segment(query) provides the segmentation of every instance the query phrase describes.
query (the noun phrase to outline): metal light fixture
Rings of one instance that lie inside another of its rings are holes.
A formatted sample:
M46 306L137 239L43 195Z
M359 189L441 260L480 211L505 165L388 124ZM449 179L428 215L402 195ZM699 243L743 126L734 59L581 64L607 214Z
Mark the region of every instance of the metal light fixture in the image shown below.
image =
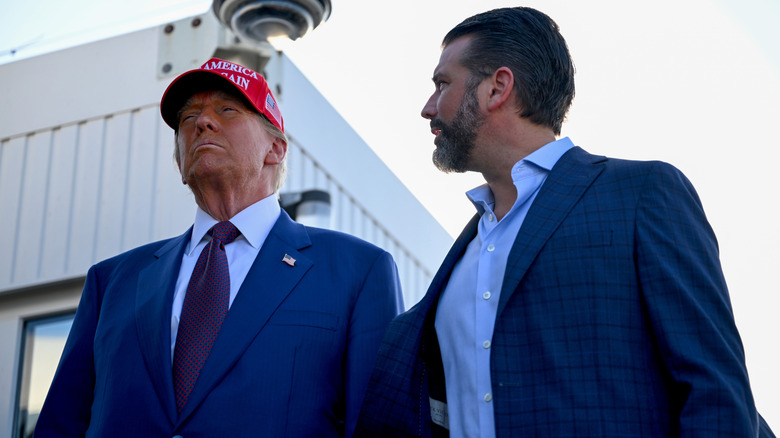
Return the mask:
M240 39L248 43L267 43L269 38L286 37L292 40L298 39L324 22L329 18L331 11L331 0L213 0L213 10L218 19L226 26L230 28Z
M325 191L316 189L298 192L284 192L280 193L280 202L281 206L290 216L294 220L305 225L323 228L330 228L331 212L331 203L330 194Z

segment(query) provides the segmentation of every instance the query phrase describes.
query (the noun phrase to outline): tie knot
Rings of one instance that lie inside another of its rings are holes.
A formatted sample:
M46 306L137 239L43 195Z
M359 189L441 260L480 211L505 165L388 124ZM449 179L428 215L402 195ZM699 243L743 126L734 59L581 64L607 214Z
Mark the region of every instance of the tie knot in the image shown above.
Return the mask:
M224 221L216 224L211 230L212 238L219 241L224 245L231 243L237 237L239 233L238 229L229 221Z

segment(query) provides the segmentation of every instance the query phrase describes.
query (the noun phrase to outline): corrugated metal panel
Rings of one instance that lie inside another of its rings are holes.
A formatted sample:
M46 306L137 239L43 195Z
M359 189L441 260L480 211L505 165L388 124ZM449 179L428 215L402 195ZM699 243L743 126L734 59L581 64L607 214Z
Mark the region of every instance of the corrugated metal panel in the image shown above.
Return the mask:
M191 224L195 206L193 196L181 181L172 156L173 142L171 132L161 121L157 104L145 107L0 140L0 230L0 281L1 291L83 275L91 264L143 244L179 234ZM422 294L431 276L419 261L386 230L292 138L288 158L288 179L283 191L324 190L331 194L331 228L358 236L388 250L396 258L407 304L414 303Z
M20 200L22 196L21 186L26 150L25 146L26 140L25 136L0 142L0 230L4 230L0 235L0 278L4 284L13 281L12 273L15 268L14 264L17 258L16 245L18 231L19 209Z
M2 266L0 273L0 290L8 289L82 275L95 262L144 243L181 232L192 212L192 202L186 199L186 192L176 188L170 152L166 153L168 165L162 175L155 163L159 155L155 151L163 148L170 150L170 141L163 145L155 141L157 106L151 107L90 120L3 140L0 144L0 155L3 166L0 172L0 199L4 208L0 214L0 224L7 232L0 235ZM156 193L164 196L171 211L158 210L160 203L151 201ZM163 216L176 226L152 227L153 217ZM155 185L161 180L167 180L167 186L155 192ZM183 208L190 214L171 215L172 211L178 211ZM175 197L179 207L169 205ZM179 192L174 198L165 192Z

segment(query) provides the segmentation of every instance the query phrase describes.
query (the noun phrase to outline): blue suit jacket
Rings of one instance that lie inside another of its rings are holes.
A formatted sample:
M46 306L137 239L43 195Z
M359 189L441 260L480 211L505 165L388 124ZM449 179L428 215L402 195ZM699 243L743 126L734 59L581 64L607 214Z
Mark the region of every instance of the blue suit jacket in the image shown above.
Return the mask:
M728 293L720 265L716 240L692 185L679 171L666 163L625 161L590 155L578 147L571 149L555 165L531 207L509 254L500 297L491 348L491 376L497 437L589 437L756 436L758 420L746 370L743 349L734 321ZM433 322L439 297L454 266L476 234L478 220L475 216L452 247L423 300L391 323L380 351L358 425L358 436L446 436L446 430L432 424L429 399L446 401L441 358Z
M395 265L389 253L349 235L306 227L294 222L282 211L238 293L183 411L177 416L172 378L170 321L174 285L190 232L172 239L146 245L97 264L89 270L83 295L59 367L37 424L36 437L84 436L99 437L251 437L330 437L351 435L379 344L388 322L401 310L401 294ZM282 261L285 253L296 259L293 267Z

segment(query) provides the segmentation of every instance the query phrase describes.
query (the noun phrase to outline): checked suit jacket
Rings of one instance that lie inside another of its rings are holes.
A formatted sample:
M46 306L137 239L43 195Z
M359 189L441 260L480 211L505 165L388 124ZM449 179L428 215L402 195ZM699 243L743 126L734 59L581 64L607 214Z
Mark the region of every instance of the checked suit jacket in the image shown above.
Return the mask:
M102 262L90 268L74 323L35 431L35 437L223 437L340 437L352 435L370 372L387 323L401 310L400 286L395 264L388 252L346 234L296 224L282 211L240 288L183 411L176 414L171 359L171 310L175 283L190 234L146 245ZM292 266L283 261L286 254L296 260Z
M693 186L678 169L661 162L637 162L594 156L576 146L563 155L549 174L520 229L509 254L495 322L490 366L497 437L756 437L759 422L746 370L743 347L734 322L729 296L720 265L717 242ZM440 404L436 403L432 422L431 399L446 403L442 362L434 327L438 300L454 266L476 234L479 217L474 217L451 248L422 301L392 322L385 335L360 416L357 437L412 437L447 436Z

